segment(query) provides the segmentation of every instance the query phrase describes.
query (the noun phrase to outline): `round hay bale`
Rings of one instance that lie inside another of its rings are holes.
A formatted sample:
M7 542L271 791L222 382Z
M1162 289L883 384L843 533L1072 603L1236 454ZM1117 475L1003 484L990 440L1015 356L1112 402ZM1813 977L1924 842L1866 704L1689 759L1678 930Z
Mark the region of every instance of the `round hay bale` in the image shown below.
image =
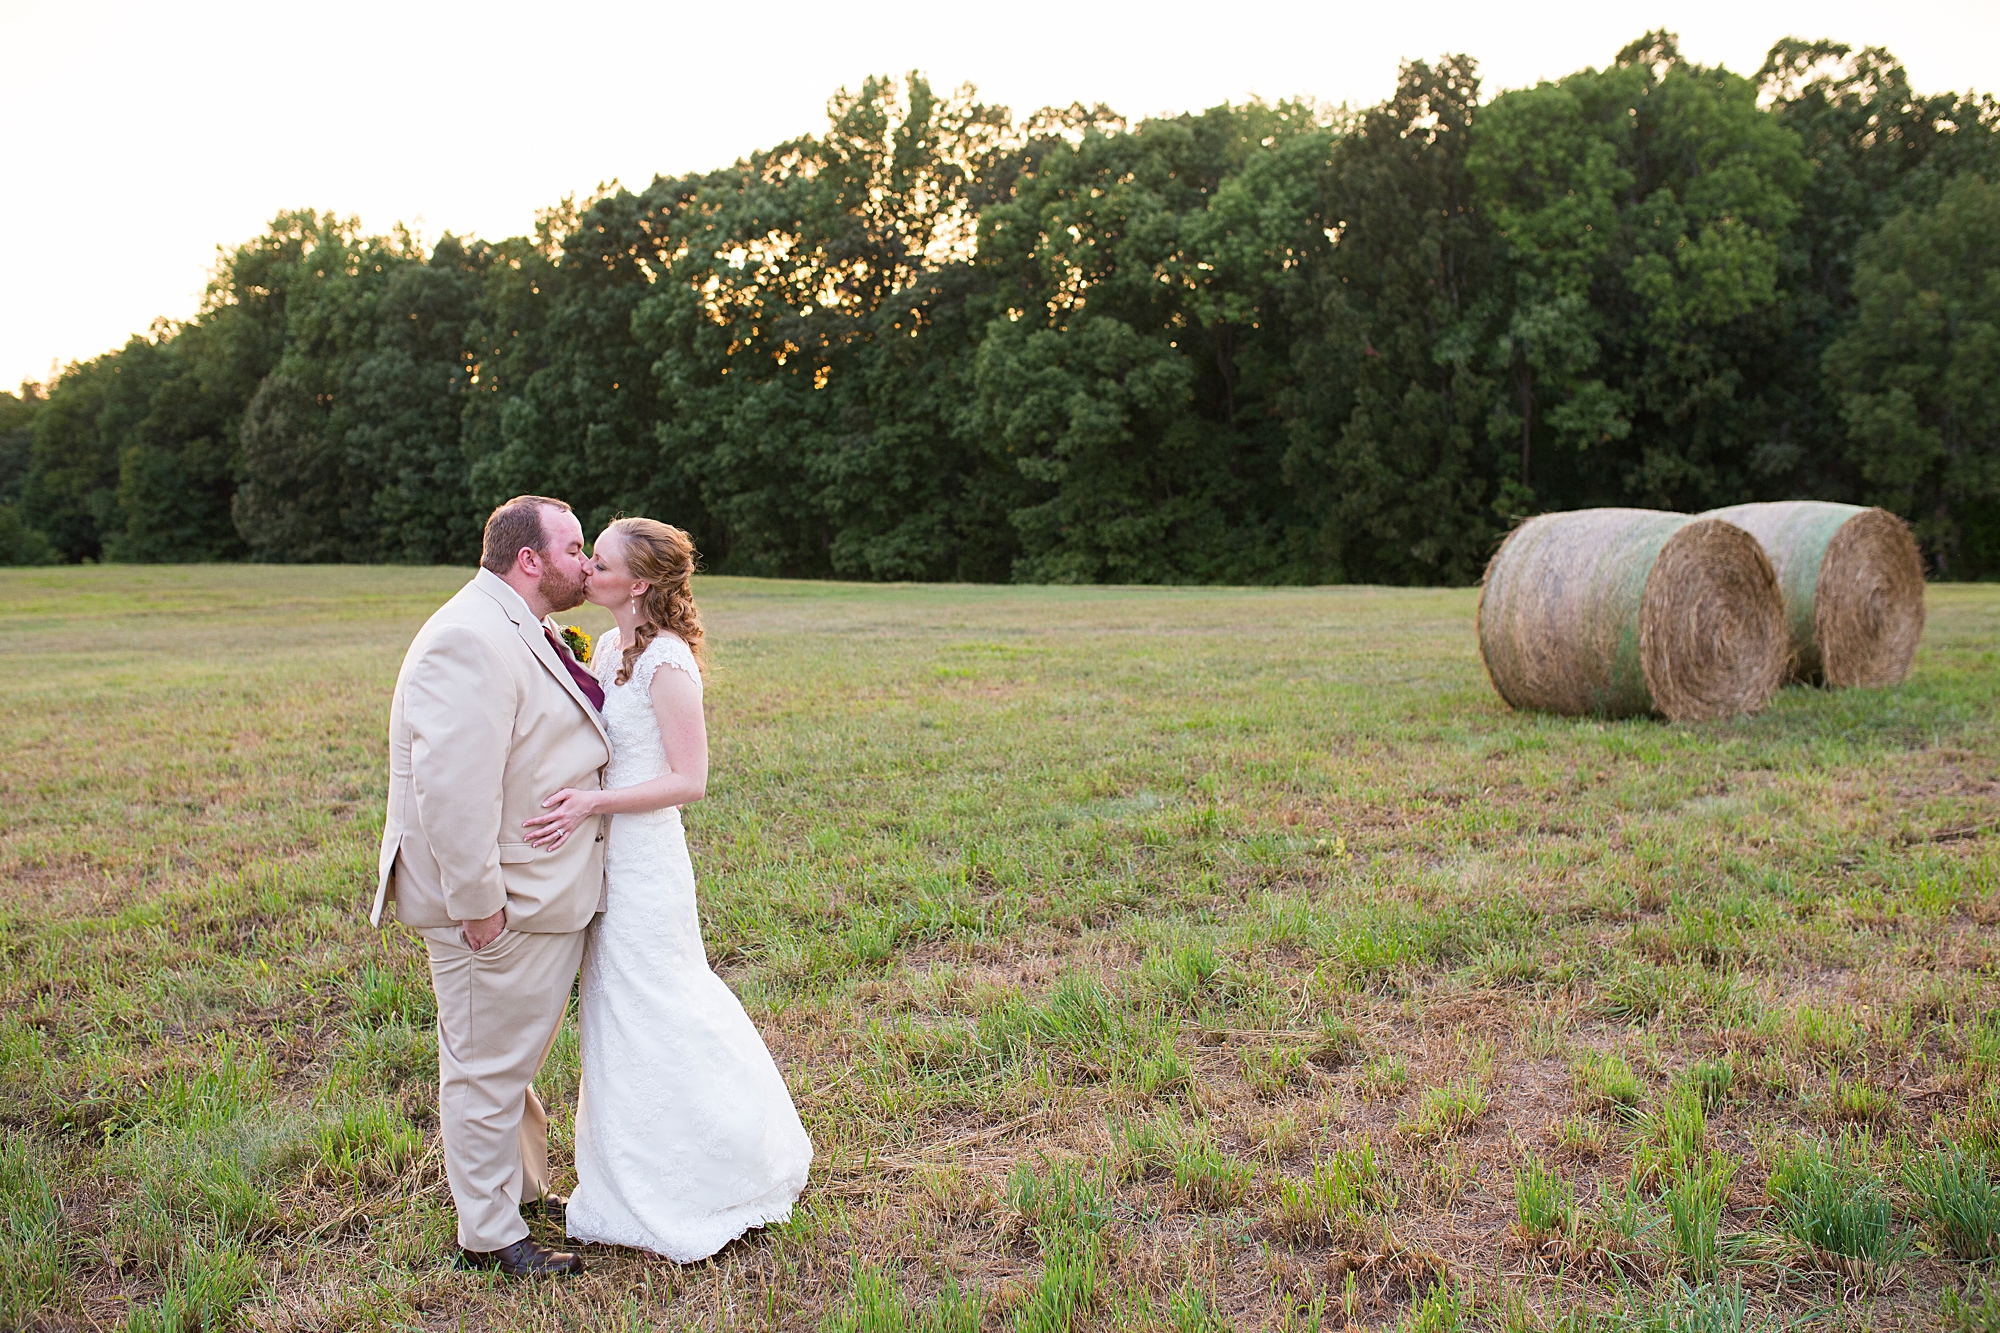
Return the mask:
M1512 532L1488 564L1477 614L1481 652L1494 687L1512 707L1572 715L1628 716L1653 711L1679 722L1754 712L1783 684L1789 653L1787 629L1774 571L1754 537L1728 523L1648 510L1608 508L1542 515L1524 522Z
M1923 566L1919 548L1904 521L1883 509L1814 501L1741 504L1701 515L1735 524L1756 537L1776 570L1790 628L1794 680L1832 686L1879 686L1897 684L1907 676L1925 623Z

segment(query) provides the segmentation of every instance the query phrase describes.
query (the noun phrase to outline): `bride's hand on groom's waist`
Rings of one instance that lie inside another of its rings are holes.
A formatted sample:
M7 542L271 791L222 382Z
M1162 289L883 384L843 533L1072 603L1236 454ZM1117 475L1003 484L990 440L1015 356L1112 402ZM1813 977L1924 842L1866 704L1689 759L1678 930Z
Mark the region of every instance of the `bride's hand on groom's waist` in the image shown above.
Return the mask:
M529 844L539 849L551 851L559 848L582 823L596 814L603 792L565 788L542 802L546 812L523 821Z

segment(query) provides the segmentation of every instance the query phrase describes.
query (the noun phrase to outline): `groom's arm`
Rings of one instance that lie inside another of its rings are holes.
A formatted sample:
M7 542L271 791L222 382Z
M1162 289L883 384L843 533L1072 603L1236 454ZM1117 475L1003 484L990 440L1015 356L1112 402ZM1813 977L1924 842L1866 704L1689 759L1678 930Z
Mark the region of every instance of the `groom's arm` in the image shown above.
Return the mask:
M462 626L442 626L409 669L404 684L404 714L410 732L412 788L416 817L439 867L447 912L461 922L481 922L505 908L506 892L499 861L503 780L517 707L516 684L494 648L480 633Z

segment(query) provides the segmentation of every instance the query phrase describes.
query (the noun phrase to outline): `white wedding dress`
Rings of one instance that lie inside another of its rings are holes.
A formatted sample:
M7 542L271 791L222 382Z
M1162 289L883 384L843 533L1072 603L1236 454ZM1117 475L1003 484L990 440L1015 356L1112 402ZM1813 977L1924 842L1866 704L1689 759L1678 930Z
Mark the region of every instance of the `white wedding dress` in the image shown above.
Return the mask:
M582 1084L577 1114L576 1159L579 1183L567 1206L567 1232L575 1240L639 1247L684 1263L706 1258L752 1227L786 1220L807 1179L813 1148L764 1042L734 995L707 965L698 916L694 877L678 809L612 816L606 849L607 908L590 928L581 985ZM613 683L623 653L614 628L591 655L607 694L603 714L613 747L605 786L622 787L656 778L667 765L649 690L655 670L680 670L701 681L692 653L678 636L664 632L643 652L627 685Z

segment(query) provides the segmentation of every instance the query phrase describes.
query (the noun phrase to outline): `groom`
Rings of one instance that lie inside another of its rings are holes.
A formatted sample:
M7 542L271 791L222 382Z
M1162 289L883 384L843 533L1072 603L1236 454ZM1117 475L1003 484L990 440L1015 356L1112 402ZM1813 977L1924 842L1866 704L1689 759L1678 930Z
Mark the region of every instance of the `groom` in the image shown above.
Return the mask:
M603 690L561 647L546 618L582 603L588 568L579 521L563 501L524 495L499 506L486 523L480 571L417 633L398 674L390 720L391 772L372 923L381 925L385 903L426 942L437 1001L442 1139L465 1266L499 1269L510 1275L581 1272L581 1258L534 1242L521 1213L529 1203L558 1216L565 1202L549 1192L545 1111L530 1083L555 1038L583 952L586 928L603 903L603 828L546 852L526 843L522 824L551 792L600 787L610 747L601 717Z

